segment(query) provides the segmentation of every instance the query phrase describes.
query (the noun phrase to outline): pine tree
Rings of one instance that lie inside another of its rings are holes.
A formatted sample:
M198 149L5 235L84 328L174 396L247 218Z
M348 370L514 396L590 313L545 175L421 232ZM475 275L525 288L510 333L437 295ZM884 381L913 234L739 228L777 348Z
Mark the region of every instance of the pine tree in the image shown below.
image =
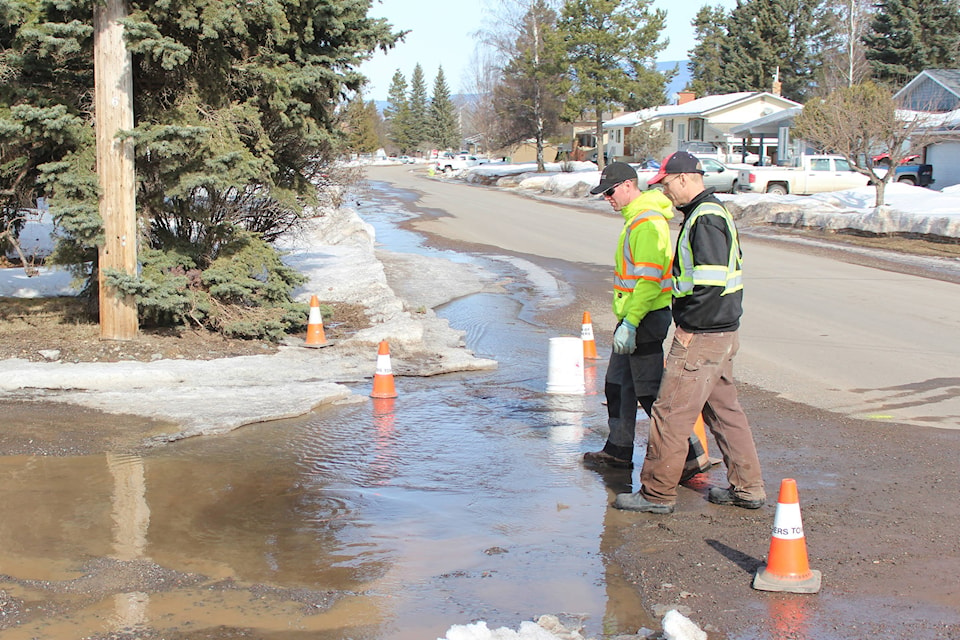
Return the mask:
M870 31L863 39L867 48L866 57L870 62L875 80L893 87L901 86L926 68L954 68L960 60L960 7L957 0L932 0L921 3L917 0L878 0Z
M699 11L692 22L695 32L696 45L689 53L688 65L691 73L691 82L689 88L699 97L730 92L729 78L723 58L724 45L729 37L728 30L729 12L720 6L715 7L703 6Z
M718 82L729 91L769 91L775 76L782 82L782 95L802 102L811 89L814 75L819 63L813 49L813 40L818 34L818 26L815 21L816 0L746 0L733 11L728 22L728 38L720 44L721 56L728 83Z
M892 86L899 87L925 68L926 62L923 40L923 30L921 26L921 19L912 0L879 0L870 31L863 39L867 48L866 56L871 65L874 77L878 82Z
M960 59L960 4L955 0L937 0L923 3L924 18L921 23L923 31L923 41L925 45L926 67L939 69L956 68Z
M344 127L346 134L346 144L348 149L355 153L374 153L381 145L377 133L378 123L381 118L373 101L364 101L362 94L358 94L356 98L347 103L344 115Z
M456 110L450 98L449 90L446 83L442 67L440 65L434 84L429 110L429 122L431 126L430 140L434 142L438 148L459 148L461 139L459 125Z
M297 279L265 260L230 294L230 284L202 275L220 258L271 240L303 219L306 207L318 202L317 177L327 171L340 143L336 107L342 94L359 90L365 80L356 68L376 50L392 46L398 36L383 19L368 19L369 0L292 0L249 3L212 3L205 0L181 0L174 11L167 2L135 3L124 28L133 63L135 129L131 132L137 151L137 211L142 227L140 276L115 285L137 295L142 314L210 323L214 310L227 304L241 315L261 304L290 304L288 295ZM0 84L0 190L20 198L47 195L62 235L53 259L73 267L95 287L97 246L101 240L93 117L90 101L93 84L93 32L90 2L21 1L3 3L0 13L0 55L6 80ZM163 310L156 301L178 298L153 294L173 284L196 305ZM287 287L282 295L242 293L261 278L265 286ZM220 304L201 305L201 296L216 298ZM262 321L277 329L275 319Z
M388 104L384 111L388 138L395 144L401 153L408 153L416 149L411 132L411 116L407 93L408 89L406 79L398 69L393 76L388 92Z
M410 139L413 147L417 148L423 143L427 142L430 136L430 129L426 83L422 66L418 63L415 67L411 77L410 95L408 100L410 116L409 129Z
M598 165L602 168L604 163L601 145L603 138L602 125L605 113L628 104L633 109L664 103L665 77L655 71L655 57L668 43L659 39L665 25L666 11L652 9L652 0L566 0L557 27L557 34L565 49L571 88L565 107L565 118L573 120L588 111L593 114L598 145Z

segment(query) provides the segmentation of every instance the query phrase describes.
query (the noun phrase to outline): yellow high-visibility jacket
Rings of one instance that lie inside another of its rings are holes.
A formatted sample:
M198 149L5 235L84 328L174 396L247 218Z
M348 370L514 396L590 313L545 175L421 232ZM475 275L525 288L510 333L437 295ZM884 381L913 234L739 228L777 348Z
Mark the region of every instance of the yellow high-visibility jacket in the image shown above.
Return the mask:
M620 235L615 256L615 269L613 311L618 320L626 320L636 327L649 312L670 306L672 285L671 265L673 256L668 222L673 216L672 202L658 189L649 189L621 209L624 220L624 226Z

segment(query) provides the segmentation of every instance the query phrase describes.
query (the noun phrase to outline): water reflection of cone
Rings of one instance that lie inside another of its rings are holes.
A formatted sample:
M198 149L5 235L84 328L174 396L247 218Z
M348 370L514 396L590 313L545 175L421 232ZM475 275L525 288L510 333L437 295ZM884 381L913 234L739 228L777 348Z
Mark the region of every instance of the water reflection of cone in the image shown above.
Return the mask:
M387 341L381 341L379 345L376 369L371 397L376 398L393 398L398 397L395 388L390 359L389 347Z
M318 297L314 294L311 298L306 337L304 346L313 347L317 347L326 346L327 343L323 326Z
M794 479L782 479L766 567L758 571L753 582L753 588L768 591L781 591L797 593L815 593L820 590L821 580L821 572L810 569L809 565L796 483Z
M596 347L591 318L589 312L584 311L582 321L582 328L581 337L583 341L583 351L585 359L599 359Z

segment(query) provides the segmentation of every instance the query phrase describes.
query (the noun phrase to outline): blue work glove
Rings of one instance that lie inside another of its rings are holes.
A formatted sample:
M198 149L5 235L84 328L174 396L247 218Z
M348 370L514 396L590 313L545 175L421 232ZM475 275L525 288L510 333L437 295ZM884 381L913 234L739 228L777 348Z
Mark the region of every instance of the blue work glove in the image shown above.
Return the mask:
M622 320L615 331L613 339L613 351L617 354L632 354L636 348L636 333L637 327L625 320Z

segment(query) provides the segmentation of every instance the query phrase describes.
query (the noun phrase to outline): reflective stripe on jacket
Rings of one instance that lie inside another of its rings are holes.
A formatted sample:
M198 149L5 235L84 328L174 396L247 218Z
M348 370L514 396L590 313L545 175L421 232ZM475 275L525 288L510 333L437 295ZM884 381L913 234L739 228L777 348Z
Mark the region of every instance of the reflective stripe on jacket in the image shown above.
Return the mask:
M730 214L722 205L710 202L704 202L694 211L687 224L683 224L677 245L677 259L678 269L674 278L674 296L681 297L692 293L694 286L710 286L723 287L722 296L742 289L742 254L740 249L737 230ZM690 230L703 215L715 215L721 217L727 225L730 238L727 264L696 264L690 240Z
M673 217L672 203L656 188L644 192L621 210L625 222L619 238L615 259L613 310L618 319L625 319L637 327L648 312L670 306L672 283L671 266L672 252L668 220Z

